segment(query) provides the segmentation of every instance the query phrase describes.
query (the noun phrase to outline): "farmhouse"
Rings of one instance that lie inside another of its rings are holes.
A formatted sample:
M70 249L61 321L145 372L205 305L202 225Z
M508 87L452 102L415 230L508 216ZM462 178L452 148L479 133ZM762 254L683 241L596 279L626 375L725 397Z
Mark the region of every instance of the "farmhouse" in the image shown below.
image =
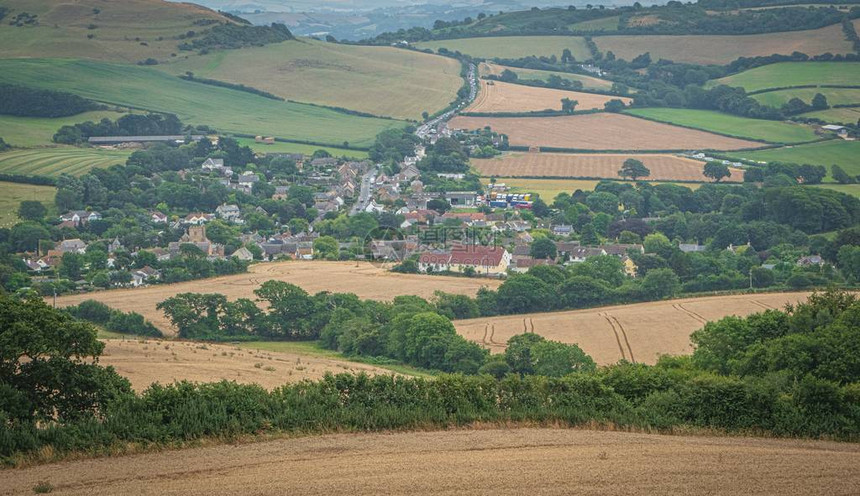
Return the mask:
M492 246L470 245L460 245L452 248L450 252L424 252L419 257L419 270L426 271L439 271L462 272L470 268L479 274L491 276L500 276L506 272L511 262L511 255L505 248Z
M102 218L101 213L94 211L70 211L60 217L61 222L70 222L76 226L82 225L95 220L101 220Z
M216 214L221 218L229 222L233 222L238 223L242 221L241 216L241 212L238 206L234 204L222 204L216 208Z

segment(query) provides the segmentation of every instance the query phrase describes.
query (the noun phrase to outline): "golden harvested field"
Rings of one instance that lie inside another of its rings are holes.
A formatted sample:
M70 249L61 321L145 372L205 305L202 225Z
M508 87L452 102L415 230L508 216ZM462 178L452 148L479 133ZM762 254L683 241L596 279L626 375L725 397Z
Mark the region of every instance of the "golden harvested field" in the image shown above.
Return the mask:
M508 135L511 145L591 150L676 150L680 151L705 149L710 150L733 150L761 147L760 143L717 135L712 133L655 122L619 114L599 113L591 114L554 117L519 117L513 118L491 117L472 117L456 116L449 124L452 129L476 130L489 125L493 131Z
M483 62L479 66L479 75L483 77L487 75L499 75L506 69L513 71L522 79L539 80L547 80L550 75L555 75L573 81L578 81L582 82L584 88L600 90L610 90L613 82L606 80L579 74L528 69L516 67L509 67L491 63Z
M247 273L166 285L156 285L142 288L113 290L57 297L58 306L74 305L88 299L98 300L116 309L141 313L167 334L172 331L170 324L156 307L158 303L179 293L187 292L224 294L230 299L246 298L255 299L253 291L268 280L279 280L296 284L312 294L322 291L355 293L363 299L390 300L399 295L417 295L428 299L437 290L460 294L474 295L480 287L486 286L494 289L500 285L499 280L471 278L398 274L365 262L287 261L252 265Z
M547 110L561 111L561 99L569 98L578 102L576 109L581 110L602 109L605 103L612 99L620 99L627 105L632 99L605 95L546 88L533 87L498 81L481 80L481 89L475 101L467 108L465 112L484 112L488 113L507 112L525 112Z
M584 191L592 191L600 181L594 180L564 179L543 179L521 178L504 178L498 180L497 184L503 184L507 185L512 193L527 193L538 194L545 202L550 203L559 194L563 192L570 194L578 189ZM482 184L488 184L490 177L481 177Z
M338 434L188 449L111 458L72 461L0 472L0 495L32 494L32 488L42 480L51 483L56 494L95 496L120 494L209 496L241 494L268 495L300 494L305 496L406 494L583 495L614 494L645 495L667 494L750 495L788 494L809 495L854 495L860 482L860 445L845 443L729 437L666 436L648 434L552 428L482 429L426 432Z
M618 172L625 160L631 158L639 160L652 172L646 179L650 181L709 181L703 174L704 162L668 154L575 154L533 153L515 152L488 159L471 159L472 166L483 176L508 177L548 177L620 179ZM744 171L733 167L731 177L725 181L742 182Z
M749 35L689 35L601 36L593 38L602 53L611 51L618 57L629 61L647 51L655 62L660 58L681 62L700 64L726 64L740 57L768 56L775 53L788 55L797 50L810 56L829 52L835 54L844 54L853 52L851 43L846 40L840 24L836 24L822 29Z
M709 321L714 321L730 315L744 316L770 309L779 309L790 303L804 302L810 293L773 293L752 295L734 295L681 299L570 311L505 316L455 321L458 334L489 348L493 352L503 352L509 337L528 331L533 331L549 339L578 345L600 365L612 364L622 359L653 365L661 354L685 355L693 352L689 335Z
M100 359L100 364L113 366L119 374L129 379L135 390L142 391L155 382L166 384L184 380L195 382L213 382L228 380L246 384L257 384L268 389L273 389L282 385L308 379L320 379L325 373L364 372L370 374L392 374L388 370L338 359L321 357L300 353L275 352L242 348L235 346L196 342L135 338L131 339L107 339L105 350Z

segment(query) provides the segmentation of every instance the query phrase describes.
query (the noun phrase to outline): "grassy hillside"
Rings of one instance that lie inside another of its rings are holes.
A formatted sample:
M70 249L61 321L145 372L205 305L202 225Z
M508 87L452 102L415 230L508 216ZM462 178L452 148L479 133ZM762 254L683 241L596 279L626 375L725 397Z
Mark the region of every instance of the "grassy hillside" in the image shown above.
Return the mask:
M574 57L578 60L590 59L591 55L582 37L564 36L517 36L515 37L495 37L459 39L432 41L416 43L417 47L424 49L429 48L435 51L443 47L451 51L457 51L476 57L491 59L492 58L516 58L525 57L530 55L547 56L555 55L560 58L564 49L570 49Z
M58 147L56 148L47 148L9 151L0 153L0 173L31 175L56 176L63 173L75 175L80 175L95 167L105 168L117 164L124 164L131 151L119 151L90 148Z
M594 77L576 74L560 72L536 70L502 66L497 64L487 63L482 63L479 68L481 76L490 75L497 75L506 69L511 70L517 74L519 79L532 80L539 80L546 81L552 74L572 81L579 81L583 83L583 87L587 89L602 90L608 90L612 87L612 82Z
M577 31L606 32L618 31L620 16L613 16L578 22L570 25L569 29Z
M810 127L803 125L785 122L745 118L712 111L685 109L659 108L649 108L645 109L632 109L625 112L631 115L723 134L736 137L760 140L776 143L796 143L814 140L818 138Z
M307 40L295 40L272 45L236 50L220 51L203 56L197 56L157 67L177 76L191 70L196 76L252 86L290 100L347 108L373 114L398 118L419 119L423 110L433 113L444 108L455 99L457 90L464 84L460 75L460 64L453 59L387 47L351 46Z
M827 99L828 105L856 104L860 103L860 88L796 88L776 91L770 91L753 95L756 100L763 104L775 107L779 107L786 103L793 98L798 98L809 104L817 93L823 94Z
M744 87L748 92L779 87L809 85L860 85L860 62L799 62L795 63L782 63L772 64L752 69L730 76L713 81L709 85L723 84Z
M103 118L114 120L125 114L112 111L91 111L72 116L60 118L41 118L0 115L0 135L7 143L16 147L25 147L48 146L52 145L52 137L60 127L88 121L97 122Z
M828 178L830 173L830 165L835 164L839 165L851 175L860 175L860 142L837 139L823 142L791 147L784 147L775 149L756 151L727 153L729 156L759 161L778 161L804 164L823 165L828 168Z
M166 59L175 53L182 57L177 47L181 42L178 37L190 31L198 32L207 29L206 22L230 22L227 18L211 10L189 3L176 3L159 0L82 0L68 1L46 0L3 0L0 4L11 11L0 25L0 42L3 57L71 57L136 63L147 58ZM23 12L37 16L33 24L19 27L10 25L9 19Z
M801 115L804 117L816 118L830 123L847 124L857 124L860 120L860 108L854 107L849 108L833 108L825 110L806 113Z
M57 188L50 186L43 186L24 184L5 182L0 182L0 228L8 228L18 222L17 210L21 201L27 201L32 200L41 201L47 208L52 209L54 197Z
M611 51L618 57L629 61L635 57L646 52L650 53L652 60L665 59L680 62L703 64L724 64L741 57L767 56L775 53L788 55L795 51L799 51L811 56L825 53L842 54L853 52L852 44L846 40L840 24L814 30L750 35L687 35L681 36L659 35L637 36L601 36L593 38L601 52ZM767 87L780 86L784 84L773 84Z
M401 125L401 122L348 115L328 109L273 100L244 92L185 81L154 69L98 62L51 59L0 60L0 81L68 91L99 101L148 110L175 113L186 123L210 125L224 132L271 135L288 139L314 141L338 146L347 140L351 145L365 146L371 144L375 136L384 129Z

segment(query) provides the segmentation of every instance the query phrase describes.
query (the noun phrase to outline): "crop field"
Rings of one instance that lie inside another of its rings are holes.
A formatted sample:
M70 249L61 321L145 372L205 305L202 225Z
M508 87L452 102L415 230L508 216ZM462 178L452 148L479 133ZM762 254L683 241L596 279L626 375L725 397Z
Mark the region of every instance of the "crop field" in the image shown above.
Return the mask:
M806 440L649 434L557 428L496 428L477 426L473 429L452 429L438 432L346 433L281 439L247 444L236 443L124 456L79 460L0 471L0 494L31 494L38 482L47 481L61 494L95 496L120 494L213 496L252 492L258 495L300 494L310 496L339 494L364 495L397 494L521 494L526 486L529 494L569 494L573 487L579 495L609 494L623 483L623 492L634 496L661 494L755 495L776 494L830 495L854 493L860 482L860 448L857 444Z
M301 153L309 156L318 150L325 150L333 156L339 157L344 156L356 159L364 159L368 157L368 152L364 151L326 146L309 145L305 144L285 142L276 142L273 144L256 143L254 139L246 138L238 138L237 141L244 146L249 146L255 153Z
M493 131L508 135L511 146L535 146L587 150L650 150L661 151L674 150L681 151L701 149L716 150L734 150L761 147L761 143L722 136L711 133L636 118L625 115L606 113L554 117L522 117L514 118L457 116L450 121L450 128L473 130L490 126Z
M856 175L860 174L860 142L837 139L797 146L789 146L766 150L738 152L727 154L732 157L765 162L774 161L818 165L824 165L828 170L828 177L830 177L832 163L839 165L849 174Z
M619 180L618 172L626 159L632 158L642 161L645 166L650 169L651 175L644 179L651 181L692 181L711 182L703 174L704 162L668 154L570 154L513 152L489 159L472 159L471 163L482 176L502 178L517 177L543 178L548 177L571 178L598 178ZM743 181L743 170L731 168L732 176L723 181ZM506 180L500 182L510 182Z
M503 178L497 180L497 184L503 183L509 187L511 192L516 193L527 193L538 194L545 202L550 203L560 193L564 192L570 194L578 189L584 191L592 191L599 181L595 180L561 179L543 179L521 178ZM489 184L489 177L481 177L482 184Z
M624 111L632 115L677 125L694 128L741 138L760 140L775 143L794 143L811 141L818 138L813 129L805 125L787 122L745 118L713 111L688 109L658 108L648 108L644 109L633 109Z
M7 228L11 227L18 222L17 210L21 201L26 201L33 200L41 202L50 209L53 205L56 188L49 186L33 185L8 182L0 182L0 228Z
M2 5L12 10L5 21L0 24L0 44L3 48L2 56L11 58L44 56L48 52L54 57L71 58L82 58L134 63L148 58L165 59L178 52L178 36L192 30L202 30L194 21L213 20L223 22L227 19L213 10L188 3L168 3L150 0L80 0L60 2L53 0L3 0ZM9 25L8 19L22 12L38 15L39 24L35 26L17 27Z
M270 135L286 139L309 140L339 146L345 141L358 146L369 146L377 134L385 129L403 125L400 121L361 117L303 104L277 101L245 92L186 81L151 68L88 61L49 59L0 59L0 82L20 84L70 92L99 101L127 107L174 113L187 124L205 124L224 132Z
M225 294L229 299L246 298L255 299L253 291L268 280L279 280L296 284L312 294L322 291L356 293L360 298L387 301L401 294L409 294L430 298L436 290L452 293L473 295L483 286L494 289L500 285L500 281L490 279L398 274L366 262L352 262L288 261L252 265L246 273L167 285L156 285L142 288L105 291L57 297L58 306L74 305L88 299L98 300L116 309L141 313L167 334L171 331L170 324L156 307L158 303L179 293L189 292Z
M325 373L364 372L369 374L390 373L388 370L335 358L317 356L301 353L269 351L219 344L129 337L125 339L104 339L106 347L99 361L102 365L113 366L119 374L129 379L135 390L142 391L155 382L166 384L185 380L193 382L215 382L227 380L245 384L257 384L268 389L273 389L282 385L308 379L320 379Z
M465 110L469 112L497 113L502 112L524 112L546 110L561 110L561 99L568 98L578 101L577 110L603 109L605 103L614 98L622 99L627 105L631 99L596 94L554 89L533 87L497 81L481 80L481 89L474 103Z
M568 48L577 60L586 60L592 57L582 37L565 36L512 36L508 37L486 37L428 41L415 43L416 48L425 49L429 48L436 51L440 48L446 48L451 51L458 51L473 57L490 59L497 58L519 58L533 55L538 56L549 56L554 55L561 57L563 50Z
M561 72L536 70L513 67L509 67L485 62L480 64L479 71L481 76L492 75L500 75L506 68L516 73L520 79L535 80L546 81L552 74L573 81L579 81L583 83L583 88L597 90L609 90L612 86L612 82L607 80L585 75Z
M92 148L77 148L64 147L15 150L0 153L0 173L31 175L56 176L62 174L81 175L95 167L106 168L113 165L124 164L131 151L113 150L107 150Z
M104 118L115 120L126 114L112 111L91 111L67 117L55 118L23 117L0 115L0 135L7 143L17 147L53 146L52 137L62 126L71 125L88 121L97 122Z
M241 84L263 90L290 100L351 109L376 115L419 120L423 111L433 113L446 107L456 98L456 93L463 83L460 63L453 59L412 51L386 47L353 46L307 40L296 40L260 47L222 51L156 66L175 76L191 70L195 76Z
M693 352L689 335L709 321L714 321L730 315L744 316L770 309L781 309L786 304L805 300L811 293L764 293L753 295L731 295L670 300L581 310L492 317L455 321L457 332L468 339L487 347L493 352L503 352L509 338L527 331L534 332L552 340L577 344L600 365L612 364L622 359L653 365L661 354L686 355Z
M643 36L623 35L597 36L593 39L602 53L612 51L619 58L630 61L637 56L647 52L655 62L660 58L679 62L702 64L726 64L740 57L768 56L776 53L788 55L797 50L811 56L829 52L835 54L845 54L853 52L852 44L846 41L840 23L820 29L749 35L647 35ZM771 86L783 86L775 84Z
M834 108L802 114L803 117L816 118L829 123L848 124L856 124L860 119L860 108L856 107L851 108Z
M745 88L748 92L780 87L811 85L860 85L860 62L786 62L762 66L709 82L709 86L720 84Z
M756 94L751 97L763 104L775 107L780 107L793 98L798 98L807 103L810 103L816 94L820 93L825 96L829 105L860 104L860 87L856 88L802 88L771 91ZM856 108L852 110L859 111Z

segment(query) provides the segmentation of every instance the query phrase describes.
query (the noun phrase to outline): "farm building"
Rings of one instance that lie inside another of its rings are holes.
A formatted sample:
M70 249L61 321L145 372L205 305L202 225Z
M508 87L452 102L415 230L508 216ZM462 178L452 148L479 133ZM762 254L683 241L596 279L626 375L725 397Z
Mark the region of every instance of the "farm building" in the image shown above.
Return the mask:
M469 268L473 269L476 273L491 276L500 276L506 272L511 262L511 255L505 248L492 246L467 245L453 247L450 252L424 252L419 257L419 271L439 271L462 272Z

